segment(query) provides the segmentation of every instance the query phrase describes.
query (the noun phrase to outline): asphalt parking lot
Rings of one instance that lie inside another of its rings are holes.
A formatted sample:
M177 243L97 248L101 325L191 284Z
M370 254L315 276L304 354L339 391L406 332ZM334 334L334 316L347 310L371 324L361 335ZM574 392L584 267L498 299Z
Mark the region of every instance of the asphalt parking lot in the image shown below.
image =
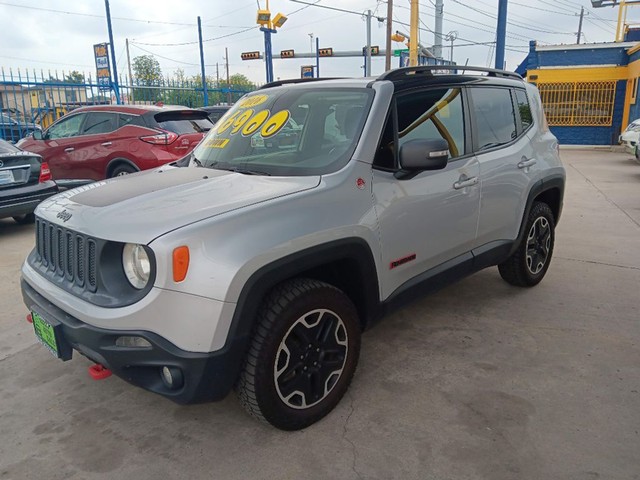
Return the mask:
M553 262L545 280L534 289L523 290L508 286L493 267L421 300L390 317L364 335L360 365L348 394L329 417L302 432L286 433L258 423L245 414L233 395L219 403L184 407L133 387L114 377L96 383L86 374L91 362L76 354L72 362L58 362L36 342L19 293L19 266L33 244L33 228L0 219L0 464L1 479L185 478L255 479L640 479L640 166L629 155L599 151L566 150L561 153L569 175L563 217L559 225Z

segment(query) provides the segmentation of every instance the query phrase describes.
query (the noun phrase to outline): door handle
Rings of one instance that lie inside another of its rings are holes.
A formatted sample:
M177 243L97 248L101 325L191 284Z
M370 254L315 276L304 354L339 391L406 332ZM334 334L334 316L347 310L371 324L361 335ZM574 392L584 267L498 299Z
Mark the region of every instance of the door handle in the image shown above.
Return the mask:
M110 142L105 142L100 145L102 146L111 146L112 144L112 142L108 141Z
M517 167L521 169L529 167L534 165L538 162L537 161L535 158L531 158L533 159L523 160L517 164Z
M75 149L72 147L67 147L69 148L65 148L64 151L67 153L73 152Z
M472 177L465 180L459 180L458 182L454 183L453 188L457 190L458 190L475 185L478 183L478 177L476 176L477 177Z

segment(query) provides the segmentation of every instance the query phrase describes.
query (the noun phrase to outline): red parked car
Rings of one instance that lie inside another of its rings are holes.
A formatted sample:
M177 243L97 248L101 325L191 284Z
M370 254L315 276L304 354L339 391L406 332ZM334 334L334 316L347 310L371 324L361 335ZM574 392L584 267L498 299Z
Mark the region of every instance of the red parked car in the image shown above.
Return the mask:
M133 106L111 105L78 108L57 121L42 133L38 131L17 143L20 148L39 154L48 164L54 180L76 179L97 180L123 175L159 166L184 157L196 146L213 125L205 112L184 107L166 106Z

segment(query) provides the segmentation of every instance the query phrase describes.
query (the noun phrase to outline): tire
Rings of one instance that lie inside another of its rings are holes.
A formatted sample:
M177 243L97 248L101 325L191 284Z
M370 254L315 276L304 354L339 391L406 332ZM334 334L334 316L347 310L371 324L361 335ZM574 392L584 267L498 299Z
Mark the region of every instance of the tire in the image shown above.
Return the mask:
M136 168L128 164L123 163L116 166L112 171L110 176L111 178L130 174L135 173L138 171Z
M279 285L268 294L259 309L256 328L236 388L241 403L249 414L282 430L299 430L316 422L329 413L339 402L347 390L356 369L360 347L360 325L355 307L346 295L336 288L323 282L309 279L295 279ZM290 366L295 358L295 365Z
M15 222L21 225L32 224L35 220L35 216L32 212L31 214L22 215L20 216L16 216L12 217Z
M544 278L552 258L555 238L555 220L551 210L547 204L535 201L529 214L525 227L525 233L517 249L512 256L498 266L500 274L504 280L512 285L522 287L531 287L536 285Z

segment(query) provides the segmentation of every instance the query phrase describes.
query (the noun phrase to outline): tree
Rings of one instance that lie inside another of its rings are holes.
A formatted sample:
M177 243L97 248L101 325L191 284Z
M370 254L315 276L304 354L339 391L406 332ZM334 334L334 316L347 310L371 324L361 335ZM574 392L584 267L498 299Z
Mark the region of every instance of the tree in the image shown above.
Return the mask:
M85 75L76 70L72 71L68 74L64 75L64 83L81 84L85 83Z
M257 88L256 84L250 81L245 75L241 74L235 74L230 76L229 83L232 91L231 96L234 103L242 96L247 93L256 89Z
M157 102L161 97L160 87L162 82L162 72L159 62L151 55L143 55L134 58L132 67L134 72L135 82L137 87L133 89L133 99L136 101L142 101ZM141 87L157 87L155 88L139 88Z

